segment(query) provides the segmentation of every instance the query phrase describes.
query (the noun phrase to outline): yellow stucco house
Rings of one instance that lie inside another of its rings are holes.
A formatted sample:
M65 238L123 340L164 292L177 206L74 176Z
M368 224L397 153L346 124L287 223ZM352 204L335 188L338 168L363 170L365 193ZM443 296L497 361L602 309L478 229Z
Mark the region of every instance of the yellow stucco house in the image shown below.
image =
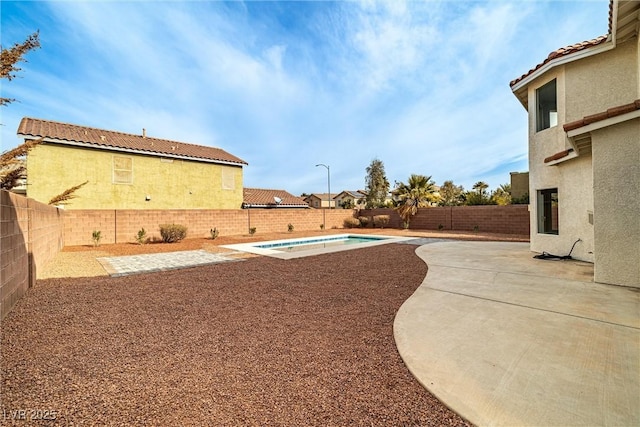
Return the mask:
M33 148L27 156L27 196L44 203L67 189L87 181L86 185L79 189L67 209L239 209L243 201L243 167L246 162L222 149L148 137L145 131L137 135L31 118L23 118L16 134L26 140L44 139L42 143Z
M640 22L640 1L610 0L609 34L554 51L539 65L510 83L513 92L529 114L529 177L531 250L566 256L574 245L572 257L594 263L594 281L640 288L640 45L638 37Z

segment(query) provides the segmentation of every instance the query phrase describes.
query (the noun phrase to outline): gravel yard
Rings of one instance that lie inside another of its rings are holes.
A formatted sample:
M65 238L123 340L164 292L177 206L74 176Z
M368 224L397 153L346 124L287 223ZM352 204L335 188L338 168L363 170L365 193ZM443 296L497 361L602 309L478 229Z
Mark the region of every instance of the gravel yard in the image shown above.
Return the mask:
M427 267L414 253L414 245L391 244L285 261L267 257L252 257L239 261L166 272L112 278L107 276L41 279L2 321L1 402L7 418L15 409L55 411L56 423L98 425L334 425L399 426L468 425L420 386L405 367L396 350L392 328L395 312L424 279ZM97 249L115 255L123 254L105 246ZM143 245L149 247L163 248L172 245Z

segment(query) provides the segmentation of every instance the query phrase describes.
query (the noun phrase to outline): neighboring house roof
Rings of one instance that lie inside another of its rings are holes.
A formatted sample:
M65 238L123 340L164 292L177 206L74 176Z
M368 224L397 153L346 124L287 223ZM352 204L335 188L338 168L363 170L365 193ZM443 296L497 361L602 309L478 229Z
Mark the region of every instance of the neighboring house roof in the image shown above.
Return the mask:
M301 198L293 195L284 190L251 188L243 188L243 207L246 208L268 207L291 208L309 208L308 204Z
M325 201L329 199L329 194L327 193L313 193L308 196L304 199L306 200L310 198L316 198L320 200ZM330 198L333 199L333 197Z
M237 165L248 165L245 161L219 148L198 145L156 138L147 137L143 130L143 135L137 135L70 124L24 117L21 121L17 132L18 136L26 139L42 137L47 142L91 148L134 153L214 163Z
M336 195L333 199L337 199L339 197L349 196L355 199L359 199L364 198L367 196L360 190L354 190L356 191L348 190L344 190Z

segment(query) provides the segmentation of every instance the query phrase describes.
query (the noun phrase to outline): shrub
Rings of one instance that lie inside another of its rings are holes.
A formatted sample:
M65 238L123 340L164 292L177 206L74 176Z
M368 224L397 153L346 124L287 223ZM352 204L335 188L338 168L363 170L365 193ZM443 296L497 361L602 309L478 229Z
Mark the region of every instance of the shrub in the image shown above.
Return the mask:
M214 229L210 229L210 235L212 240L214 240L218 237L219 233L220 232L216 229L218 228L212 228Z
M92 238L94 246L96 247L100 245L100 241L102 237L101 232L100 230L94 230L92 233Z
M438 226L438 230L442 230L444 229L444 225L443 224L439 224Z
M146 232L144 228L141 228L137 233L135 237L137 243L141 245L147 243L148 239L147 233Z
M474 233L475 232L479 232L480 228L479 225L475 225L473 228Z
M373 217L373 220L374 226L382 228L390 222L390 216L388 215L377 215Z
M320 229L323 230L324 230L325 226L324 224L320 224Z
M161 224L160 227L160 232L163 242L170 243L177 242L186 238L187 234L187 227L183 225L177 224Z
M360 220L357 218L349 217L344 219L343 224L345 228L352 228L359 227L360 225Z
M370 221L369 217L365 216L362 216L358 217L358 218L361 227L367 227Z
M252 235L254 235L256 232L256 227L251 227L249 230L249 234Z
M288 228L288 232L293 232L294 230L294 225L290 223L289 223L287 227Z

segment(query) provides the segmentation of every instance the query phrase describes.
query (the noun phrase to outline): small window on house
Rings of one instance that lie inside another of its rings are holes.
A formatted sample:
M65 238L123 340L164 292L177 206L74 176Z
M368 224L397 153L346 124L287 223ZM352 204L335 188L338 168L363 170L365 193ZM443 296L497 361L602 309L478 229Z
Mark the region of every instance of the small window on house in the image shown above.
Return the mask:
M556 187L552 189L538 190L537 205L538 229L538 233L545 234L558 234L559 229L558 226L558 191Z
M129 156L121 156L113 155L112 182L115 184L133 184L133 158Z
M537 115L536 120L536 131L540 131L557 125L557 104L556 81L555 79L536 90Z
M231 168L223 167L222 170L222 189L225 190L235 190L235 171Z

